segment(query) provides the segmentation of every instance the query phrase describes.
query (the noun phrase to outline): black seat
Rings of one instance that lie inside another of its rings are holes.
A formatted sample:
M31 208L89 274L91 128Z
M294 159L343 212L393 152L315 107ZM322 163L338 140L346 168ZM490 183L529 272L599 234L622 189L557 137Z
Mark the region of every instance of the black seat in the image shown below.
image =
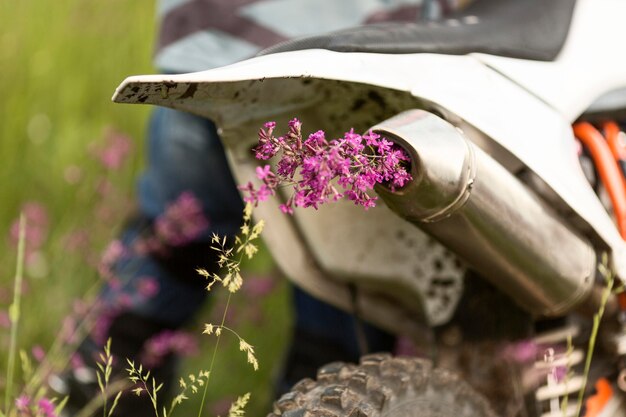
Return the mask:
M553 61L562 48L568 33L576 0L476 0L473 5L447 19L436 22L412 23L384 23L357 27L317 36L307 37L285 42L262 51L261 55L273 53L307 49L324 49L341 52L363 52L396 54L419 53L434 53L462 55L477 52L517 58L545 61Z

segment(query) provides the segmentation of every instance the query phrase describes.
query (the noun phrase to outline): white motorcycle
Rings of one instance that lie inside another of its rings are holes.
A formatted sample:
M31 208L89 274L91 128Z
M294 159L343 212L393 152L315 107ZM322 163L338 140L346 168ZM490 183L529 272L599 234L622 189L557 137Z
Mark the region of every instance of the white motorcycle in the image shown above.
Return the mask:
M412 182L398 191L379 186L376 191L385 203L367 212L349 203L332 204L317 211L299 210L291 217L279 212L279 197L256 208L255 215L266 220L265 240L279 265L295 283L315 296L389 330L411 336L427 360L365 355L360 365L335 363L321 369L316 381L304 380L275 404L274 416L380 416L577 415L576 393L585 386L583 341L589 337L590 316L602 310L604 315L584 406L587 416L626 416L626 373L621 371L626 353L626 330L618 297L606 291L606 276L626 280L626 185L617 160L621 136L613 123L604 125L609 144L593 125L626 111L626 56L621 47L626 39L626 0L485 0L448 20L419 24L387 24L367 26L289 42L277 46L252 59L218 69L189 74L129 77L117 88L114 102L156 104L205 116L217 122L235 176L242 184L253 178L258 163L251 152L258 128L268 119L281 123L298 116L304 125L336 135L351 127L361 131L372 129L404 148L411 157ZM584 144L602 181L595 191L582 168L576 135ZM530 364L511 361L501 352L526 346L533 352ZM566 366L567 376L556 379L554 369Z

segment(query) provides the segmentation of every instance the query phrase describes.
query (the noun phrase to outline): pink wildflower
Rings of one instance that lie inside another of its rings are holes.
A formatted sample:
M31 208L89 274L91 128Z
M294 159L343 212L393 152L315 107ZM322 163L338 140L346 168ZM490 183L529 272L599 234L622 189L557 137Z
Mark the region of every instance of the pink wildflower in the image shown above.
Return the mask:
M75 370L81 368L85 366L83 359L79 354L75 353L71 356L70 361L70 366Z
M125 310L129 308L133 305L133 298L130 294L124 293L120 293L122 294L119 294L116 301L117 305L118 310Z
M314 152L319 153L323 152L323 149L327 146L327 142L325 138L325 132L321 130L313 133L309 135L309 137L305 140L304 145Z
M282 213L287 214L293 214L294 212L292 205L291 203L290 205L290 201L292 202L292 200L289 200L287 204L281 204L279 207Z
M153 277L146 277L148 276L140 278L137 284L137 290L140 296L147 299L154 297L159 291L159 284L157 280Z
M149 367L154 367L159 365L166 356L173 353L183 356L188 356L197 354L198 350L197 342L194 336L188 332L166 330L152 337L144 343L143 351L141 357L143 364Z
M344 197L365 208L375 207L376 198L367 194L377 184L385 184L393 190L404 186L412 179L407 169L409 158L403 150L373 131L360 136L352 129L344 134L342 138L327 141L323 131L318 131L311 134L303 141L300 120L292 119L288 125L288 131L285 136L277 137L272 134L276 124L270 121L259 132L259 145L255 150L257 159L266 160L280 154L275 174L271 172L269 164L256 169L257 178L263 182L258 189L251 182L239 188L244 192L244 201L256 204L274 194L278 186L285 185L292 187L293 193L284 204L280 204L280 210L284 213L292 214L295 207L310 207L317 208L322 204Z
M115 170L120 169L127 157L132 151L133 147L130 137L118 131L109 128L105 133L105 145L96 150L96 156L104 167L111 170Z
M246 295L252 298L256 299L267 296L269 294L274 290L276 284L274 279L270 277L251 277L246 279L242 289Z
M243 191L248 193L248 196L244 196L243 201L248 202L255 204L259 202L266 201L269 197L269 196L274 194L274 190L267 185L263 183L257 191L251 182L249 182L244 186L240 186L239 189Z
M270 174L270 166L268 165L263 166L265 167L257 167L256 169L257 177L261 180L263 180L267 178Z
M111 280L114 278L114 274L113 270L116 263L123 257L127 254L127 250L121 240L112 240L109 244L105 249L98 266L98 271L103 278L107 280Z
M115 319L120 313L118 309L114 308L107 311L102 312L96 319L93 328L91 332L91 336L95 343L102 345L106 343L109 334L109 330Z
M201 202L190 192L183 192L175 201L168 206L164 214L158 217L155 222L155 233L159 243L175 247L183 245L193 240L208 229L209 223L203 212Z
M275 127L275 122L268 122L264 124L265 129L260 129L258 134L259 138L259 145L256 150L256 158L261 160L265 159L269 159L275 155L279 148L277 139L273 135L273 131Z
M45 350L39 345L35 345L31 350L31 352L33 356L37 362L41 362L44 360L46 353L45 355Z
M30 404L30 398L26 395L20 395L15 401L15 405L17 410L22 412L27 411L28 408Z
M37 404L38 408L38 410L37 415L41 415L44 417L57 417L57 416L55 412L55 408L53 402L48 399L44 397L39 400Z

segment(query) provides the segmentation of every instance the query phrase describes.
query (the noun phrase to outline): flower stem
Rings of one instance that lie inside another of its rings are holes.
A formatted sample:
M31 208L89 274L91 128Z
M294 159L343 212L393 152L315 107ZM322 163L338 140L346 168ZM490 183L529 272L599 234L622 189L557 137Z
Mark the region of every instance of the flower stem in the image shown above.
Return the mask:
M10 396L11 396L14 374L15 360L17 348L17 338L20 312L22 283L23 279L23 272L25 249L25 240L26 218L22 212L19 222L19 234L17 260L16 271L14 281L14 293L13 302L10 308L9 312L11 324L10 341L7 370L5 397L5 411L8 415L10 407Z
M588 347L584 369L583 383L578 395L577 410L575 416L580 416L582 409L585 392L588 380L590 368L599 329L608 299L612 292L613 286L615 281L613 272L609 271L606 266L607 262L604 259L600 271L605 279L606 286L603 293L598 311L594 315L592 328L590 338L588 343Z
M208 377L204 387L203 394L200 407L199 406L198 417L201 417L202 411L204 408L205 401L208 389L209 382L212 374L214 364L216 357L217 352L221 338L221 333L217 337L217 338L210 364ZM233 294L229 292L226 304L222 318L221 322L220 327L224 327L225 322L232 295Z

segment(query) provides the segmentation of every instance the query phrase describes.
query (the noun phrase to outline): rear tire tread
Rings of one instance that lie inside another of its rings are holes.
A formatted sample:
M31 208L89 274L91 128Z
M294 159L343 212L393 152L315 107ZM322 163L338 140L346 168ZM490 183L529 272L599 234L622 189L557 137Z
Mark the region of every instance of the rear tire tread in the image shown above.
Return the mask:
M423 410L423 417L449 415L453 417L496 417L487 401L464 381L452 372L434 368L429 361L417 358L393 357L388 354L373 354L362 357L359 365L334 362L324 366L318 371L317 380L305 379L296 384L291 391L275 402L273 411L268 417L389 417L394 415L394 410L406 407ZM404 415L406 411L400 411L398 415Z

